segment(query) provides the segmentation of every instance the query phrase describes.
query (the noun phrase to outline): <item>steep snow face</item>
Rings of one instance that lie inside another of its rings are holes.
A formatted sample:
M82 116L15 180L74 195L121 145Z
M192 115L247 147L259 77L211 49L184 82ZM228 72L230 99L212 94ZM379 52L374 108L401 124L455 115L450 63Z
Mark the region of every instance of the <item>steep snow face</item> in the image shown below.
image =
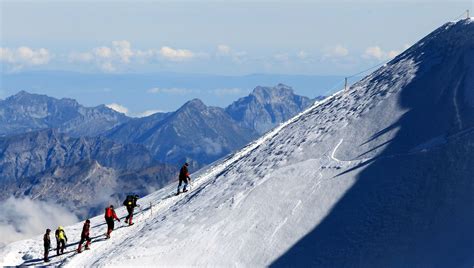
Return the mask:
M52 257L53 264L71 266L161 265L256 266L273 265L278 266L293 265L331 267L351 266L374 267L399 267L410 266L447 267L470 266L474 263L474 239L472 229L474 225L474 157L474 108L472 104L474 68L474 25L464 20L441 27L395 59L344 92L339 92L316 104L246 147L199 174L194 174L192 192L174 197L175 184L141 199L143 211L137 214L135 226L115 230L110 240L103 241L104 226L95 226L103 222L101 216L93 219L92 237L96 237L91 250L78 256L72 252L60 257ZM41 240L37 238L9 244L0 253L4 265L41 264ZM65 229L78 241L81 223ZM126 215L122 209L117 214Z

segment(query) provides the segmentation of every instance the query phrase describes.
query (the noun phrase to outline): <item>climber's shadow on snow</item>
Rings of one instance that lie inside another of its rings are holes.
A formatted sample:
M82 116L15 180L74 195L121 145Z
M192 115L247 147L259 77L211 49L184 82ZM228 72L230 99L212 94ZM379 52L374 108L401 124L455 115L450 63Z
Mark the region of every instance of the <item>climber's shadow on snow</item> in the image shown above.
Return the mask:
M31 259L26 261L22 264L19 266L49 266L61 263L59 262L54 262L54 258L55 259L59 256L66 256L66 255L71 253L75 253L77 251L74 249L67 249L69 250L65 250L63 254L57 255L57 254L49 256L50 262L46 263L44 262L43 258L41 258ZM56 249L50 249L50 252L56 252ZM72 256L67 256L68 258Z
M472 228L474 224L474 133L470 132L464 135L453 135L474 126L474 41L465 36L472 35L474 23L470 23L468 33L460 31L458 26L450 28L436 38L436 43L426 38L422 54L416 46L408 51L419 64L417 74L411 82L402 89L398 101L400 106L407 110L394 125L368 138L368 142L374 146L383 142L382 138L387 131L399 128L395 136L375 158L358 167L356 182L335 205L321 223L272 263L274 267L300 266L305 267L470 267L474 262L474 238ZM447 137L444 144L409 153L413 149L437 137ZM396 57L395 63L401 59Z
M19 266L37 266L42 264L43 265L48 266L53 265L55 264L54 259L58 257L59 256L64 256L67 254L71 253L75 253L78 245L80 241L78 241L66 245L66 249L64 253L59 255L55 254L51 256L50 254L49 259L53 261L46 263L44 263L43 258L38 258L27 260L22 264ZM101 234L103 235L98 235L91 237L91 245L98 242L105 241L105 235ZM54 253L56 252L56 248L52 248L48 251ZM71 257L72 255L71 256L67 256L67 258Z
M148 207L141 210L135 211L134 211L133 215L135 216L141 214L142 214L150 209L150 207ZM92 228L97 228L102 226L106 226L106 222L104 220L104 222L97 224L93 226L90 227ZM121 223L124 219L125 221L125 219L128 214L124 215L118 218L121 220Z

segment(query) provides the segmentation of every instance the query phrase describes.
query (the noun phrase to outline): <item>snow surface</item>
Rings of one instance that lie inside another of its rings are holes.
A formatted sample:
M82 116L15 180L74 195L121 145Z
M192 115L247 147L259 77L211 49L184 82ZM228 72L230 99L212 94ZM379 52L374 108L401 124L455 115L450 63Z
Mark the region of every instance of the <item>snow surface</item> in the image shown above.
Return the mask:
M77 255L73 250L78 246L73 244L65 255L52 258L51 265L81 266L255 266L319 265L324 267L357 266L367 267L440 266L472 266L474 243L472 228L474 221L474 208L471 158L466 157L474 151L474 127L473 108L459 99L468 97L473 88L474 62L472 26L462 21L446 29L442 27L386 65L345 91L341 91L314 105L236 153L216 163L206 170L192 176L194 180L190 193L174 196L176 185L171 185L139 200L143 210L138 212L133 226L116 228L110 240L104 240L105 225L102 215L92 219L92 250ZM1 265L42 265L42 242L40 236L13 243L0 250ZM79 240L82 223L64 228L74 244ZM437 49L438 44L447 39L458 49ZM463 31L468 33L467 38L458 45L455 41ZM124 217L126 213L121 207L117 215ZM446 75L440 80L438 71Z

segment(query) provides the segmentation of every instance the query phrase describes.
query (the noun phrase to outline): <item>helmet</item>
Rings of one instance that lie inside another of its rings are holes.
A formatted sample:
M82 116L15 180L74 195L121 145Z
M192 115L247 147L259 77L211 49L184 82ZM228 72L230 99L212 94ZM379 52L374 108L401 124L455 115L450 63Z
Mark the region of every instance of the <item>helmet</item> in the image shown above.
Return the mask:
M58 230L63 230L63 228L64 227L60 226L59 225Z
M86 223L90 223L90 220L88 219L87 218Z
M49 229L46 229L47 234L48 233L52 231L48 228Z
M189 166L189 164L187 162L183 165L188 166Z

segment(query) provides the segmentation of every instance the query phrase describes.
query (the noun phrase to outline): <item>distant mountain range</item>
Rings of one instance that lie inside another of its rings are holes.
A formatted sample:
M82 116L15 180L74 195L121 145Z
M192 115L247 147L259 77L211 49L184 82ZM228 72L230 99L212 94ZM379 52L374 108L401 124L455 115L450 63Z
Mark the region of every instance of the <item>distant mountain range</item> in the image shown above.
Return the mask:
M128 117L109 108L104 105L89 108L81 105L72 99L57 99L44 95L32 94L22 91L17 94L0 101L0 136L23 133L25 132L48 128L55 128L62 132L77 136L92 136L99 135L105 131L113 127L128 121Z
M206 106L202 101L195 99L188 102L175 112L164 115L158 115L132 120L131 122L120 125L107 133L107 137L113 140L123 143L139 143L145 145L158 160L169 163L177 163L193 160L201 165L209 163L239 148L258 136L256 133L251 130L240 127L222 108Z
M248 75L219 75L163 72L159 73L84 73L61 71L21 71L13 73L2 73L2 91L0 95L4 97L12 95L22 89L32 93L44 94L58 98L72 98L85 106L96 106L102 104L108 104L112 100L128 108L130 112L136 114L148 110L159 109L165 111L174 111L185 102L194 98L204 99L206 104L211 106L226 107L238 98L251 92L257 85L272 86L281 83L292 86L297 94L314 98L320 95L326 95L334 93L329 89L336 90L335 85L344 81L344 76L334 75L325 76L317 75L252 74ZM177 89L186 92L185 99L176 96L172 97L165 94L150 94L149 90L154 88L165 89ZM350 81L355 82L362 77L354 77Z
M176 111L168 113L158 113L142 118L130 118L103 105L91 108L84 107L71 99L56 99L43 95L31 94L23 91L0 102L0 145L0 199L7 199L10 195L21 196L25 195L35 199L52 200L74 209L78 215L89 215L103 205L104 200L118 200L127 192L146 194L166 184L176 177L178 169L185 160L191 163L192 172L242 147L265 132L308 107L314 100L294 94L290 87L280 84L275 87L258 87L248 96L238 100L226 108L209 107L197 98L189 101Z
M51 129L47 129L8 137L0 138L0 199L6 199L12 194L18 196L26 195L36 199L44 199L54 200L58 203L65 204L76 209L84 207L88 209L99 200L108 200L126 189L131 192L148 193L150 189L144 189L143 184L151 188L158 188L169 182L176 174L177 168L161 164L152 158L147 149L140 145L124 145L113 142L102 137L85 137L75 138ZM135 179L133 183L129 182L130 177ZM129 176L132 172L138 175ZM94 195L100 191L101 195ZM87 214L87 210L82 213Z
M180 163L184 161L194 162L199 167L208 164L241 147L280 123L285 121L309 106L314 100L296 95L290 87L280 84L275 87L258 87L248 96L238 100L225 109L217 107L209 107L197 98L186 103L179 109L172 113L159 113L143 118L133 119L107 132L106 137L121 143L137 143L142 144L151 151L154 157L160 161L168 163Z

